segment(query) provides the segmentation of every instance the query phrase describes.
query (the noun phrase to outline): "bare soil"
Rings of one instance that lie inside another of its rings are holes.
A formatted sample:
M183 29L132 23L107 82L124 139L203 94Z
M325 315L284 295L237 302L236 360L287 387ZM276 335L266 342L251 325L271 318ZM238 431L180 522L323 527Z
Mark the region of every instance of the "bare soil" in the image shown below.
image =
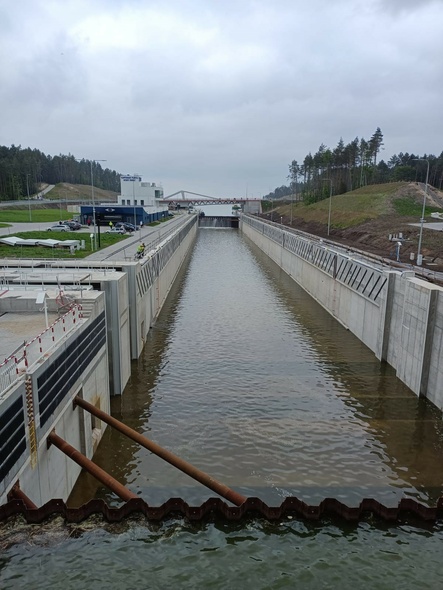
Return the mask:
M347 247L362 250L381 257L396 260L396 237L389 241L389 235L403 235L402 245L400 251L400 260L404 263L411 263L410 254L417 255L420 227L414 226L410 223L419 223L417 217L404 217L396 214L394 207L389 206L389 215L382 216L357 226L341 229L331 228L329 238L327 234L327 225L320 223L307 222L302 218L294 215L292 227L341 244ZM443 231L428 229L435 220L428 216L426 221L423 225L422 244L421 251L423 255L423 267L435 271L443 272ZM411 196L419 203L423 203L424 185L417 183L410 183L400 189L392 198L407 196ZM443 192L429 187L428 191L427 206L443 207ZM290 219L283 214L283 224L290 227ZM270 219L270 214L262 214L263 218ZM273 214L275 219L281 214L277 212Z

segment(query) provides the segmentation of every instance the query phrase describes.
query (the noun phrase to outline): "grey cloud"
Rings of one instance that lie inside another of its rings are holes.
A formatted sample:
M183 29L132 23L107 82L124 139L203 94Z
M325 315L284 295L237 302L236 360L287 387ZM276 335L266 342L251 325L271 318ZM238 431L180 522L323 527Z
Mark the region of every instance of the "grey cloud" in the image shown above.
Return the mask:
M414 13L428 6L433 5L443 5L442 0L378 0L377 4L379 8L391 14Z
M133 1L78 0L82 5L67 0L59 11L45 12L43 2L27 3L26 17L19 28L15 5L7 8L11 27L0 39L0 51L17 46L0 74L0 107L5 114L1 142L33 146L51 154L72 152L79 157L107 158L107 165L122 172L138 171L153 181L162 181L167 194L183 188L216 195L243 194L247 184L250 193L263 194L286 181L288 163L316 150L322 142L333 148L341 136L347 142L358 136L369 137L379 125L385 134L385 158L398 151L440 152L443 124L439 117L443 81L440 64L443 47L439 26L443 12L441 3L426 2L412 20L408 10L394 17L379 0L338 1L314 0L308 4L284 0L273 3L257 0L242 3L174 0L168 3ZM417 25L428 34L417 35Z

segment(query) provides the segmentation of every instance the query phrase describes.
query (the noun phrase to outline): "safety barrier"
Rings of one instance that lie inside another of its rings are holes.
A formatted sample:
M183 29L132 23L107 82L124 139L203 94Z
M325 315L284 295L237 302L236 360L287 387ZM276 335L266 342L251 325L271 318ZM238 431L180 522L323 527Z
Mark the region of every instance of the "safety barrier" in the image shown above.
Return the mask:
M18 380L19 376L19 371L18 366L17 359L15 355L8 357L3 363L0 364L0 395L13 384Z
M193 216L188 223L176 230L167 237L163 237L161 242L157 246L156 250L150 251L141 262L140 269L136 277L138 292L142 297L152 285L156 278L160 273L191 229L198 221L197 217Z
M81 308L77 305L73 305L71 309L58 319L40 334L26 344L24 348L25 363L27 369L37 362L59 341L75 326L79 319Z
M295 255L316 267L347 287L365 297L378 305L378 298L387 281L382 270L371 264L354 258L353 256L338 252L329 246L319 241L286 230L281 227L265 222L251 216L243 215L242 222L250 226Z
M0 364L0 396L12 385L19 380L24 373L37 362L59 341L76 326L81 316L81 305L74 304L69 311L59 318L51 325L41 333L30 341Z

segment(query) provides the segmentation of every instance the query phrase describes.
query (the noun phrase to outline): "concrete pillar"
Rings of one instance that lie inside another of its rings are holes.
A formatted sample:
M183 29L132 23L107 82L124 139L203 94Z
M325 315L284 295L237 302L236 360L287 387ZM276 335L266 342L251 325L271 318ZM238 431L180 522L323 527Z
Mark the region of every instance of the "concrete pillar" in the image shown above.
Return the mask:
M434 337L434 330L436 319L438 294L438 290L432 288L429 293L429 299L427 312L426 333L421 367L420 390L420 395L427 396L430 366L432 349Z
M387 284L385 290L385 295L380 310L380 322L378 343L376 353L377 358L382 361L387 361L388 355L389 340L391 331L391 326L392 308L394 299L395 273L386 271L384 275L387 279Z

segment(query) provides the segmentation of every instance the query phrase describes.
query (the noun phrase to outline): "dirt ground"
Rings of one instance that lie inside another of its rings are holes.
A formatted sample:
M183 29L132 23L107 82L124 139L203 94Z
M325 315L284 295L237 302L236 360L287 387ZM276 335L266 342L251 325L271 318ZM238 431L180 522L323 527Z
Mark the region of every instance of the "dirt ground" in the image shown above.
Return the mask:
M390 214L370 221L361 225L345 229L331 229L329 239L327 235L327 226L323 224L308 222L301 218L294 216L292 227L341 244L350 248L355 248L385 258L396 260L396 239L389 241L389 235L403 235L402 245L400 249L400 260L404 263L411 263L410 253L417 255L420 227L412 226L411 223L418 223L418 219L414 217L403 217L396 215L393 206ZM430 217L423 225L422 244L421 251L423 255L423 267L435 271L443 272L443 231L439 231L428 229L432 222ZM443 197L440 191L429 191L428 205L438 207L443 206ZM407 192L408 196L414 192L418 202L423 200L423 187L417 183L410 183ZM283 224L290 227L290 219L283 215ZM263 214L262 217L269 219L271 214ZM399 192L397 196L403 196Z

